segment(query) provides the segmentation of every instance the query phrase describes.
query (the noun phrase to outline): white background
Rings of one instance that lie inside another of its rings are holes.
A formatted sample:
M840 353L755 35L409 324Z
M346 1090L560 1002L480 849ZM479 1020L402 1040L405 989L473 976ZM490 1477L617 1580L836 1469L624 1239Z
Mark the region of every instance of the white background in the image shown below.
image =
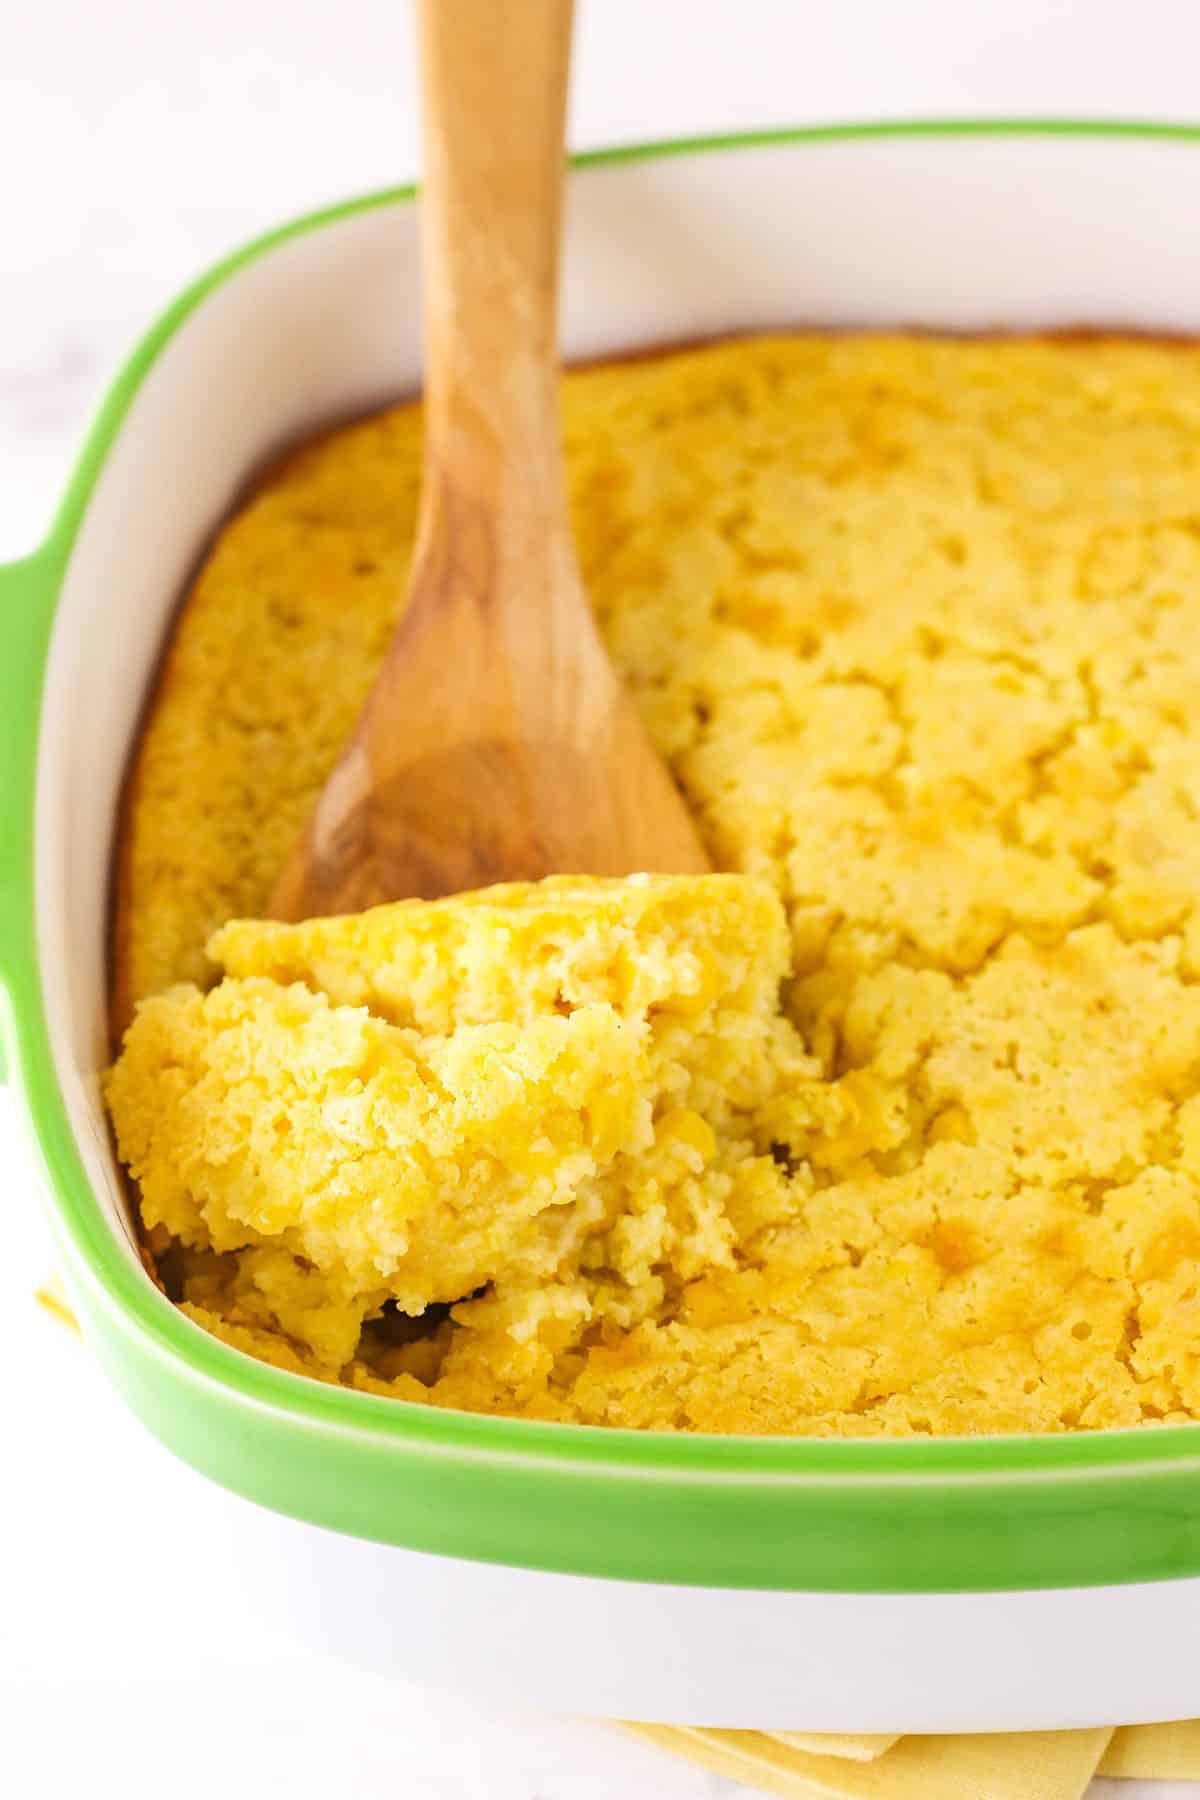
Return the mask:
M204 1561L217 1555L234 1504L169 1459L113 1401L78 1342L35 1306L31 1291L53 1262L7 1098L0 1094L0 1185L7 1236L0 1262L0 1360L5 1373L4 1453L0 1453L0 1791L27 1800L58 1800L79 1786L103 1797L355 1800L394 1791L429 1800L590 1800L614 1794L692 1800L736 1791L596 1726L496 1715L470 1703L347 1673L298 1654L264 1622L207 1606ZM0 557L19 555L40 539L89 413L146 320L191 276L234 244L296 211L411 176L418 164L410 22L402 0L209 0L201 7L148 0L35 0L0 0L0 168ZM1200 116L1200 6L1188 0L761 0L581 0L571 137L576 146L744 126L907 115L1085 114L1186 119Z

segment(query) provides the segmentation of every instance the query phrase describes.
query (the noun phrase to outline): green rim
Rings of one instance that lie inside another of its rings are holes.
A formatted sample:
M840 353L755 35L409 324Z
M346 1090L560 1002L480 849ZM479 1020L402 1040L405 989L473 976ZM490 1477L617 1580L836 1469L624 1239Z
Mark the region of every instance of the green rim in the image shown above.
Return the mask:
M12 696L0 739L0 966L4 1042L29 1118L71 1288L100 1359L150 1426L186 1459L232 1488L298 1517L389 1542L522 1565L635 1578L774 1588L913 1591L1070 1585L1200 1574L1200 1429L1181 1426L1069 1436L852 1442L692 1436L537 1423L448 1412L322 1386L253 1361L200 1331L153 1289L114 1239L81 1164L54 1075L37 972L33 880L33 794L40 697L56 598L93 486L141 384L178 327L225 281L277 245L368 210L413 199L409 186L317 211L255 240L202 276L153 325L118 375L92 427L46 544L32 558L0 570L0 658ZM1073 137L1200 144L1200 127L1137 122L944 120L832 126L642 144L575 157L576 168L752 148L900 138Z

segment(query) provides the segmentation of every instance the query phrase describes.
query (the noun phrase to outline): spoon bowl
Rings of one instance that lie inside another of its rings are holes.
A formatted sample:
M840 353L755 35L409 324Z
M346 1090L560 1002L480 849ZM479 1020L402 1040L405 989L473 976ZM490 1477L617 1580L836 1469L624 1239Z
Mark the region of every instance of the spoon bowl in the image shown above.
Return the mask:
M710 866L685 807L607 658L580 577L570 526L560 444L556 317L572 0L527 0L511 8L486 0L420 0L425 171L422 201L426 383L422 511L407 604L358 725L273 893L272 914L288 919L349 911L408 896L434 897L501 881L537 879L553 873L698 872Z

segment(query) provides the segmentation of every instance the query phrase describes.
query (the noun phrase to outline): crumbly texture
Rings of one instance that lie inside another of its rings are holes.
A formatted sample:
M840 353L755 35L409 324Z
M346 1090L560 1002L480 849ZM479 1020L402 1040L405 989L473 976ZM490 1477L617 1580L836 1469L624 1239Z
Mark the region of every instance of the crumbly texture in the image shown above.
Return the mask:
M585 574L605 636L719 863L773 889L787 919L790 953L780 1012L760 1015L778 1069L736 1122L693 1105L726 1158L755 1171L751 1198L725 1197L697 1262L663 1239L644 1267L662 1297L617 1311L591 1294L597 1236L541 1278L498 1275L475 1298L445 1294L410 1331L387 1306L340 1363L266 1301L245 1304L255 1250L175 1250L182 1288L214 1329L286 1366L453 1406L622 1425L823 1434L1045 1431L1200 1417L1200 627L1200 350L1186 344L801 336L748 340L568 375L563 415L575 522ZM151 1003L192 1012L204 1043L229 992L242 1030L261 1007L316 1006L320 1018L451 1043L472 1029L535 1027L519 1009L529 940L467 975L458 952L442 1000L421 999L412 927L397 954L377 913L342 928L229 926L205 957L205 940L230 917L257 913L382 656L411 549L419 465L419 412L407 406L332 435L285 466L222 534L180 619L134 773L122 847L116 1006L230 969L216 993ZM608 1211L598 1226L613 1292L650 1292L613 1251ZM614 1030L632 1022L609 993L590 1001ZM660 1119L667 1102L642 1068L643 1097ZM311 1253L287 1249L299 1279Z
M231 923L209 947L228 975L207 993L185 983L141 1003L105 1087L121 1153L139 1187L144 1223L186 1248L184 1294L239 1328L281 1330L291 1351L333 1380L356 1362L364 1327L392 1312L413 1317L486 1289L485 1301L455 1309L455 1318L494 1317L498 1305L520 1326L505 1362L532 1393L562 1385L556 1352L660 1316L692 1277L733 1265L737 1231L786 1214L791 1200L768 1139L779 1120L824 1099L820 1071L779 1009L779 988L788 964L787 921L771 887L743 876L565 879L296 925ZM393 1376L428 1364L428 1345L384 1359Z

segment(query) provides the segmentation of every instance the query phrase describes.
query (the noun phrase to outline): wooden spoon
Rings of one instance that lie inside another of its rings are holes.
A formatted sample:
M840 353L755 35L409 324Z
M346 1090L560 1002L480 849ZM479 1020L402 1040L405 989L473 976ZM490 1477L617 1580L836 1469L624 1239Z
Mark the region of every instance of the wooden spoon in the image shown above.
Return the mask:
M424 486L410 597L353 738L316 804L307 831L274 891L272 913L289 919L354 910L405 896L433 897L499 881L570 872L616 875L642 870L696 872L709 866L686 810L607 659L584 592L570 532L559 434L556 299L572 0L421 0L425 169L422 205L426 355Z

